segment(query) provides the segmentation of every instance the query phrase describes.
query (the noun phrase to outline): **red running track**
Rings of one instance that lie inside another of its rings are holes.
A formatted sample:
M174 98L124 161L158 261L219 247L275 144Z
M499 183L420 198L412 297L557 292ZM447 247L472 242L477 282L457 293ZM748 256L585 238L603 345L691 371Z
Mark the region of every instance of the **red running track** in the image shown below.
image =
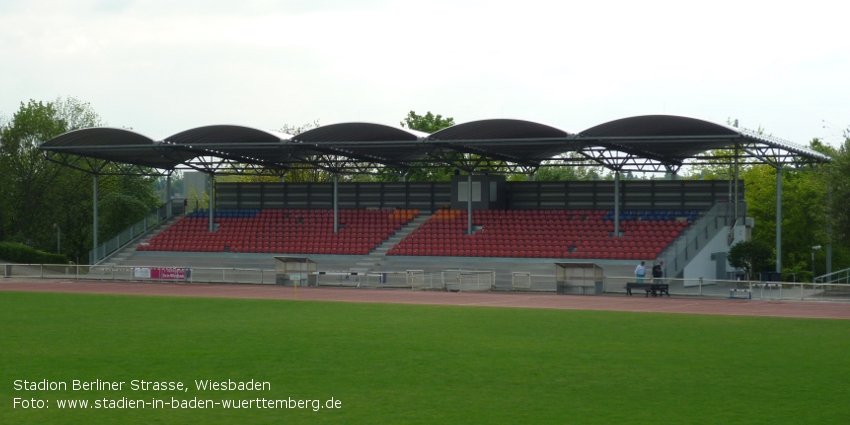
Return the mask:
M367 289L315 287L304 287L297 290L297 300L367 303L384 303L494 307L643 312L808 318L850 319L850 304L837 302L813 302L672 298L654 298L618 296L587 296L494 292L485 293L469 292L461 293L388 289ZM0 281L0 291L79 293L164 296L296 300L295 288L290 287L263 285L191 284L57 280L44 280L26 281L13 279Z

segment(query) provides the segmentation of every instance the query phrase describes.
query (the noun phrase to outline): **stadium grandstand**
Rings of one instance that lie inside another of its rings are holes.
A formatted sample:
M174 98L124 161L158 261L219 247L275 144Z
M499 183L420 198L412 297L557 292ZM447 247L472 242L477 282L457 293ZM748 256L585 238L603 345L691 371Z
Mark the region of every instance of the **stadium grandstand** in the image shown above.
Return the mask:
M169 176L176 171L205 173L211 207L183 211L181 202L168 202L163 226L105 249L96 242L90 263L181 265L216 264L272 266L270 257L280 255L308 255L328 269L400 270L473 266L507 273L511 270L549 270L556 261L594 261L629 274L636 261L665 260L666 276L677 277L722 275L713 257L738 241L747 239L752 223L747 220L741 181L676 180L676 176L683 165L725 162L735 171L740 164L766 163L781 169L811 168L831 160L827 156L798 145L745 130L687 117L656 115L624 118L574 133L530 121L497 119L458 124L430 135L375 123L346 123L323 126L295 136L243 127L216 125L188 130L158 141L128 130L108 128L82 129L56 137L40 146L49 160L93 173L95 190L106 163L120 164L119 172ZM333 174L333 183L216 183L213 176L232 173L260 173L278 175L303 167L316 167ZM579 182L535 182L532 175L542 166L603 166L612 172L614 180ZM447 167L458 170L450 183L406 182L403 176L414 167ZM341 173L373 173L381 168L400 175L402 181L391 183L354 183L337 181ZM664 173L665 180L621 179L625 172ZM506 181L504 174L528 174L528 181Z

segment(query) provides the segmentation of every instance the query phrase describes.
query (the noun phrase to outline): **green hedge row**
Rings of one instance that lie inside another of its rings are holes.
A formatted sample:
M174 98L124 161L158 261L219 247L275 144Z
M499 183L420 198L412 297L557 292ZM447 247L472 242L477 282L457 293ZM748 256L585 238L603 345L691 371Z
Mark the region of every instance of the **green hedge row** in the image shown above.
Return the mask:
M68 264L68 259L63 255L48 253L40 251L23 244L15 243L10 243L0 242L0 259L16 263L33 264Z

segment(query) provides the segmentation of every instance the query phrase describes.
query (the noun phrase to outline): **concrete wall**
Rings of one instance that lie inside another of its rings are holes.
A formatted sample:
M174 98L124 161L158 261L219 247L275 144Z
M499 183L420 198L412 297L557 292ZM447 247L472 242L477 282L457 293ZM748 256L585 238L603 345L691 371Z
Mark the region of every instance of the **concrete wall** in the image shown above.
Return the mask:
M728 278L727 273L735 272L735 268L731 267L727 260L725 269L718 270L717 264L711 257L713 253L722 252L727 253L731 247L728 244L728 236L731 226L724 226L711 241L703 247L696 256L684 269L684 279L719 279L724 280ZM745 240L741 236L750 232L746 225L737 225L735 229L736 240L732 244Z

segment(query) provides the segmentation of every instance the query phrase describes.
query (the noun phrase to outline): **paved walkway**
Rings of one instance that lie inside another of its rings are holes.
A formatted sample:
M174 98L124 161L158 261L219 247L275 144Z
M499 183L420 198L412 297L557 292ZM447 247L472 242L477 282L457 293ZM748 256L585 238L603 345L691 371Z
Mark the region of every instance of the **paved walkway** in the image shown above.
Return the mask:
M384 303L529 308L703 314L811 318L850 319L850 304L833 302L770 301L680 298L646 298L642 296L631 297L614 295L590 296L493 292L487 293L466 292L462 293L403 290L310 287L297 289L297 300L306 300L367 303ZM0 291L53 292L164 296L296 300L296 290L291 287L264 285L192 284L57 280L36 280L0 279Z

